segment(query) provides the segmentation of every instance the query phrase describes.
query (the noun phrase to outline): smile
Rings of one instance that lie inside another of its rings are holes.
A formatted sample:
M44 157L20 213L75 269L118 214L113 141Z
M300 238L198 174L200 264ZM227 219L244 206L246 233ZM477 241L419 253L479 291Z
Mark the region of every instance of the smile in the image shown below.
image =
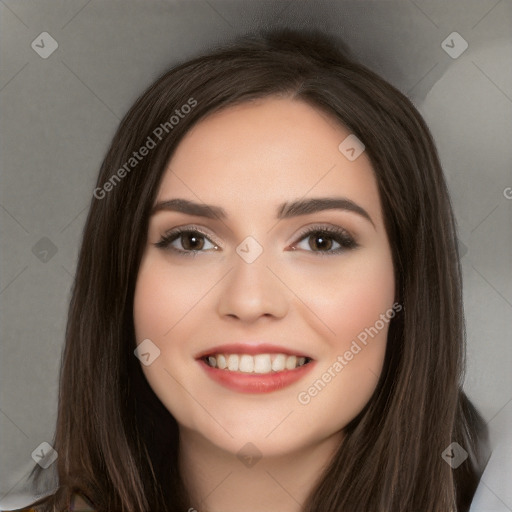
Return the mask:
M268 353L252 355L248 354L227 354L217 353L196 359L202 368L213 381L230 390L243 393L268 393L280 390L295 383L309 373L316 363L309 357L290 355L279 353Z
M293 355L281 354L268 353L255 355L245 354L217 354L203 357L203 359L210 367L233 372L237 372L259 374L267 374L273 372L280 372L286 370L293 370L311 362L310 358Z

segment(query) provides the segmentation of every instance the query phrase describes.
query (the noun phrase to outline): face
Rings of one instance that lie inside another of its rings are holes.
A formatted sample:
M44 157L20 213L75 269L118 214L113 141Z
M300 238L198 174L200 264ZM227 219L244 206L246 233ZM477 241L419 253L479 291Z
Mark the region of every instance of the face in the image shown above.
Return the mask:
M181 431L235 454L249 441L265 456L292 453L341 434L344 427L362 410L375 389L383 365L389 322L394 315L394 270L374 173L365 151L358 156L345 141L350 132L326 114L301 101L271 97L234 106L206 117L192 128L178 146L163 176L149 225L148 240L139 271L134 300L134 319L137 343L151 354L142 369L152 389L178 422ZM200 205L194 209L187 203L164 203L179 199Z

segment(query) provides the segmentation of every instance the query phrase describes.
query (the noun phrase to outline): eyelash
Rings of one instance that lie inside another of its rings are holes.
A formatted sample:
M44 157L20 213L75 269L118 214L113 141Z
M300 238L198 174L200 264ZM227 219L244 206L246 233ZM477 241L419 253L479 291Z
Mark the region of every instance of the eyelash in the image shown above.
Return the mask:
M296 243L300 242L305 238L313 234L328 235L329 238L340 244L341 248L327 251L305 251L324 256L333 256L358 247L359 245L348 233L345 229L331 226L314 226L307 228L301 232ZM179 255L195 257L199 253L205 251L199 250L182 250L170 246L171 243L179 238L181 234L185 233L201 235L215 245L219 246L209 238L209 236L200 229L194 226L190 226L183 228L177 228L165 234L160 241L153 245L159 248L173 251Z

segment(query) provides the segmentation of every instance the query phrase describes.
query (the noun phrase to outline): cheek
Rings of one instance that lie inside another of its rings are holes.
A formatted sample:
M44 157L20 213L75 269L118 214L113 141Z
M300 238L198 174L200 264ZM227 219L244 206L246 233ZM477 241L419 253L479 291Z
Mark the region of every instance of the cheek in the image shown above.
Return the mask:
M306 298L307 308L303 307L301 315L303 319L307 319L312 330L325 334L325 339L329 341L327 350L335 349L342 352L349 349L352 340L372 326L393 306L395 293L394 274L391 252L381 249L352 255L335 266L326 265L322 268L310 269L310 275L302 275L300 281L297 285L300 295ZM380 321L378 327L382 329Z
M354 274L345 279L342 289L332 296L337 298L331 301L328 313L328 319L336 333L336 345L339 350L349 350L352 340L358 339L363 342L369 329L375 328L379 331L384 331L388 323L382 324L382 316L392 307L394 298L394 278L392 268L380 264L373 267L367 267L364 275ZM383 344L385 344L385 331L381 337L372 330L375 337L384 338Z
M326 422L321 426L315 425L326 433L347 424L364 408L376 387L385 357L389 324L396 313L393 307L395 294L394 273L391 254L385 251L376 252L354 259L340 268L334 279L309 280L308 306L317 313L329 331L325 338L328 342L321 354L321 363L305 384L297 400L304 408L304 419L314 428L315 418L324 417ZM311 325L319 326L318 318L310 316ZM327 418L324 411L331 411Z
M154 339L157 344L164 344L171 336L170 331L176 331L179 327L178 322L193 309L200 296L207 290L208 282L200 272L191 272L179 267L173 266L167 262L154 257L148 257L143 260L140 267L135 291L133 312L136 336L138 343L146 338Z
M144 257L140 267L134 297L133 313L136 339L137 344L149 338L159 350L159 355L148 365L141 364L142 370L151 388L167 409L183 424L188 425L190 400L180 384L187 382L187 376L190 370L187 359L181 352L186 353L188 330L193 328L189 321L191 317L187 316L197 299L197 288L194 284L194 276L190 275L186 278L176 270L172 270L169 265L148 257Z

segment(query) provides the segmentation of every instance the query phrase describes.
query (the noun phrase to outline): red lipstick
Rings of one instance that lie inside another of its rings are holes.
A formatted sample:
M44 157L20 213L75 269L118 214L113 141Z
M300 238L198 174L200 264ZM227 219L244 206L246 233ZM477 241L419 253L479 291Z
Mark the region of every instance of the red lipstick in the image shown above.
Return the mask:
M288 349L274 345L264 344L232 344L216 346L200 353L195 357L201 367L212 380L226 388L239 392L248 393L267 393L279 390L291 385L299 380L312 370L315 363L309 356L295 349ZM245 371L238 370L238 362L235 358L234 366L230 366L231 370L227 367L226 360L229 354L245 355L263 355L263 360L258 361L264 365L256 371L256 357L254 361L254 373L252 369L252 364L246 359L245 363L250 365ZM291 366L284 364L284 356L296 356L297 360L292 358ZM270 355L277 360L270 368ZM215 360L218 355L219 365ZM294 363L299 365L293 369ZM222 366L220 362L221 356L223 361ZM280 363L276 362L280 359Z

